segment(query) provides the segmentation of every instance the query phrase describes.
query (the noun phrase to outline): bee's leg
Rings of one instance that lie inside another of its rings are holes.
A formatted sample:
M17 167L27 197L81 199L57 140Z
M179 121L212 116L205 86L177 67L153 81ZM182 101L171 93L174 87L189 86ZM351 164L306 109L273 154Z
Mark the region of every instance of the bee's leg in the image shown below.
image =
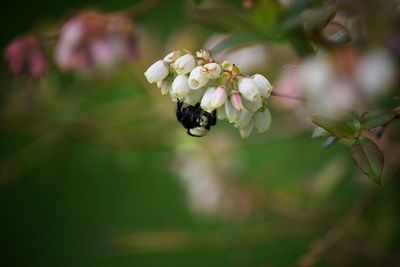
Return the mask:
M183 102L182 102L178 100L177 103L177 109L180 110L182 109Z
M183 103L179 101L178 100L177 105L176 116L178 121L181 122L183 118L182 107Z
M216 110L213 110L213 111L210 117L210 125L214 126L215 124L216 126L217 119L217 115Z

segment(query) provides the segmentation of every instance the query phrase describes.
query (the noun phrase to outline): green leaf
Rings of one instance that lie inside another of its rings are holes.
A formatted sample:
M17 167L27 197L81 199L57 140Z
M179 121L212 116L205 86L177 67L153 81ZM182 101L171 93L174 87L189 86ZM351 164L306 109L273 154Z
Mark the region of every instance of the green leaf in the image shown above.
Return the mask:
M308 9L304 11L300 14L300 18L303 24L304 29L307 31L312 31L316 29L320 30L322 29L335 17L336 13L336 7L334 6L324 6L316 8Z
M319 127L316 127L313 131L311 138L317 138L330 135L325 129L318 126Z
M381 183L381 178L384 162L384 157L382 152L374 142L367 138L363 137L359 138L353 143L351 152L353 158L356 162L360 170L370 178L374 182L380 185Z
M234 31L246 32L255 28L255 26L250 19L233 7L229 5L218 3L210 6L200 5L202 6L195 7L190 11L189 16L193 19L199 21L199 22L217 29L219 30L231 32Z
M214 47L213 46L212 51L213 53L217 53L229 48L236 47L253 43L257 42L276 41L274 42L281 41L281 37L279 34L271 33L270 34L264 33L253 32L251 33L238 33L228 37L224 39L220 42Z
M330 134L339 138L345 138L352 139L355 137L359 136L360 132L360 123L353 118L342 120L327 117L319 115L310 115L311 119L313 123L329 132Z
M378 111L373 111L368 113L361 118L361 125L363 129L371 129L385 124L391 120L395 117L395 115L394 111L388 111L376 110Z

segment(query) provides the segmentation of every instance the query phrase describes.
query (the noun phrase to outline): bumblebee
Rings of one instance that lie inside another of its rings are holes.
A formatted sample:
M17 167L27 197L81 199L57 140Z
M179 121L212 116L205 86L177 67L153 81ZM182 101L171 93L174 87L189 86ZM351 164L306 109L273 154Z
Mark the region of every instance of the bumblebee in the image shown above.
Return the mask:
M193 106L179 101L178 100L177 105L176 117L178 121L182 124L185 129L187 129L187 133L191 136L196 137L201 137L207 135L211 127L212 126L216 125L217 115L215 110L211 113L204 110L200 107L200 102Z

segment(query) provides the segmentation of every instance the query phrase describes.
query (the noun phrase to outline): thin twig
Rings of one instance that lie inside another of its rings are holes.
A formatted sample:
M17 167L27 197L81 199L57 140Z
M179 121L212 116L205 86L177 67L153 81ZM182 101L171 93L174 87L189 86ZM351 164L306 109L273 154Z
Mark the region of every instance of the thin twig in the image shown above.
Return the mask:
M329 230L323 238L316 241L311 248L307 254L302 256L298 261L297 265L301 267L311 267L316 265L323 256L325 254L335 245L338 243L348 229L355 224L362 215L372 203L376 196L376 190L370 190L358 201L354 204L345 217L339 220L333 228Z
M301 101L305 101L305 99L303 97L290 95L284 93L273 91L271 93L272 97L273 96L285 98Z

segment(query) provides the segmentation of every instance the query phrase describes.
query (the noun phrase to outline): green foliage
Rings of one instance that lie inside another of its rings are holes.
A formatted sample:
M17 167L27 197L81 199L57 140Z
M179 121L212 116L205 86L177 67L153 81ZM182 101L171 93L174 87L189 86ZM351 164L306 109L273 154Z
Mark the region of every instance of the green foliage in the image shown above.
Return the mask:
M369 139L364 137L360 137L353 143L351 151L353 158L362 172L368 176L372 181L380 185L381 183L381 179L382 171L384 163L384 157L382 152L374 142Z
M312 115L311 118L312 122L324 129L332 135L339 138L343 138L352 139L360 135L360 126L359 122L352 117L352 118L340 120L340 119L331 118L320 115Z
M328 133L337 138L343 138L351 140L353 142L351 150L351 153L360 170L365 174L373 181L378 184L380 183L384 162L383 157L383 153L373 141L365 137L361 136L362 132L361 131L362 128L367 129L374 128L391 120L394 116L394 112L372 112L364 116L360 121L353 116L345 120L334 119L316 115L311 116L311 120L318 126L314 131L312 137L314 138L324 136Z
M263 42L270 41L275 42L282 41L282 38L277 32L273 33L272 32L268 33L252 32L248 32L250 33L240 33L230 36L223 40L215 46L212 50L213 53L217 53L230 48L257 42Z
M234 32L245 32L250 29L254 28L254 26L247 16L232 6L220 3L222 4L216 4L212 6L196 6L191 9L189 15L191 18L203 24L211 27L218 30Z
M376 110L378 111L373 111L369 112L363 116L362 115L361 121L361 125L363 129L372 129L374 128L385 124L392 120L395 116L395 115L394 111L388 111Z
M329 136L329 132L323 128L321 127L316 127L313 131L311 138L317 138L325 136Z

